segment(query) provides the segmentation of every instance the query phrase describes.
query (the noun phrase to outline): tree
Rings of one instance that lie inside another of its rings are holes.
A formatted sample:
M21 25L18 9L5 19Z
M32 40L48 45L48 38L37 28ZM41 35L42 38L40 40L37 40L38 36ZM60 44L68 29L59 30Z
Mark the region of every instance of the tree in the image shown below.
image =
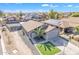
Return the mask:
M76 26L75 29L78 34L79 32L79 26Z
M41 28L38 28L33 31L36 33L36 34L38 38L43 38L43 37L45 34L45 30Z
M23 13L21 11L17 13L16 12L16 16L20 18L22 18Z
M16 17L18 21L21 21L22 19L23 14L20 10L20 12L16 13Z
M79 17L79 12L74 12L76 13L72 13L71 16L74 17Z
M58 17L58 13L53 10L50 10L48 14L50 19L57 19Z
M2 12L0 9L0 17L4 16L3 10Z

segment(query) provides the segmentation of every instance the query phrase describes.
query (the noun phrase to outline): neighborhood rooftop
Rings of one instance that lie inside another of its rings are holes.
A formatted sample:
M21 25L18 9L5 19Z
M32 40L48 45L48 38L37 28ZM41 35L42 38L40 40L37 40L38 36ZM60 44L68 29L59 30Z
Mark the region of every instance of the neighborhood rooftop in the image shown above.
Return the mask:
M72 17L70 18L65 18L61 19L63 23L64 24L62 24L59 26L63 28L68 27L75 27L79 25L79 17L74 18L76 17Z
M21 22L22 25L24 29L28 32L29 32L37 28L38 27L42 26L43 24L43 23L32 20L30 20L26 22Z
M50 19L43 22L46 23L50 25L58 26L62 23L61 20L58 20Z
M18 23L14 23L12 24L6 24L6 26L11 27L20 26L22 25Z

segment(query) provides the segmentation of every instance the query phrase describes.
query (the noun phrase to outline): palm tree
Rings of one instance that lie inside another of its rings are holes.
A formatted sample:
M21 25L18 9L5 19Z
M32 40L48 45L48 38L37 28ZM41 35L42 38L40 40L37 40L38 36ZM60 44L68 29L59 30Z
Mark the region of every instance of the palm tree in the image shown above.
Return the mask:
M50 19L57 19L58 17L58 13L53 10L50 10L48 14Z
M36 33L36 37L40 38L44 38L43 37L45 34L45 30L41 28L38 28L34 30L34 33Z
M16 13L17 19L19 21L21 21L23 14L21 11L18 13Z

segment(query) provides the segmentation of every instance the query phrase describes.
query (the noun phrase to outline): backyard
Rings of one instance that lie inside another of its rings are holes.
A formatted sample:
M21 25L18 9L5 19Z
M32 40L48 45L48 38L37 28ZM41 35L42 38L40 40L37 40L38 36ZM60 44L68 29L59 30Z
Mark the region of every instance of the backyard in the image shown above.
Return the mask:
M40 52L40 54L47 55L53 55L60 52L61 50L56 47L55 45L50 42L45 42L47 43L41 43L36 45L37 48Z

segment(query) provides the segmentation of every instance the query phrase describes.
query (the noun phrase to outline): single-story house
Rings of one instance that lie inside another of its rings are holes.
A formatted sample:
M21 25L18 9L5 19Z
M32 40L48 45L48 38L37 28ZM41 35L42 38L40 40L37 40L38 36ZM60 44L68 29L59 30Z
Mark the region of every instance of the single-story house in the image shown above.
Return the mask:
M6 28L7 27L9 31L14 31L21 30L22 27L20 23L13 23L11 24L6 24Z
M63 23L61 26L63 28L70 27L74 27L79 26L79 17L72 17L68 18L65 18L61 19Z
M73 32L74 34L75 28L75 27L79 26L79 17L71 17L69 18L65 18L61 19L62 23L60 26L62 28L64 32L71 32L69 33Z
M28 38L32 38L32 35L31 35L34 29L35 29L43 25L44 24L36 21L30 20L26 22L21 22L20 24L22 25L23 33L27 35L28 36L30 37ZM33 36L35 36L34 34Z
M18 23L18 20L17 22L16 17L12 16L8 16L5 18L3 18L6 24L17 23Z
M63 23L61 22L63 21L54 19L50 19L42 22L44 22L44 23L54 26L58 27Z
M44 38L48 40L49 39L51 39L57 37L59 34L60 29L53 25L53 26L43 22L33 21L35 20L30 20L26 22L21 22L21 26L22 24L24 34L28 35L30 39L31 37L32 39L35 35L34 33L33 35L33 30L39 27L44 27L46 24L47 26L45 29L45 34Z
M48 15L44 13L28 13L24 15L23 14L22 19L19 19L23 22L31 20L40 21L44 21L42 20L46 18L47 19L48 19Z

